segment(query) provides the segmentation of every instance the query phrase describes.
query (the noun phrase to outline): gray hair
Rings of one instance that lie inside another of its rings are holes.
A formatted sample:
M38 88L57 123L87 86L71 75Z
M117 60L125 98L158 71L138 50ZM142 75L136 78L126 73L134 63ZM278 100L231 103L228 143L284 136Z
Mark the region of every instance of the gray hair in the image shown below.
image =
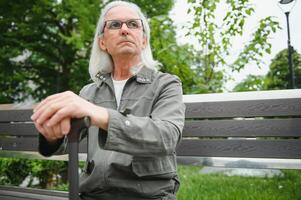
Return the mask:
M113 61L111 57L107 52L100 49L98 42L99 37L102 37L103 33L105 20L105 16L109 10L115 7L120 6L125 6L133 9L138 14L142 21L145 36L146 34L147 42L146 47L142 50L141 55L141 61L145 66L156 70L156 66L157 67L161 65L158 61L154 60L150 46L150 28L148 22L146 18L139 7L135 4L127 2L121 1L115 1L108 4L102 9L101 14L98 21L93 43L89 65L89 72L92 80L97 81L96 75L99 73L108 73L112 72L113 68Z

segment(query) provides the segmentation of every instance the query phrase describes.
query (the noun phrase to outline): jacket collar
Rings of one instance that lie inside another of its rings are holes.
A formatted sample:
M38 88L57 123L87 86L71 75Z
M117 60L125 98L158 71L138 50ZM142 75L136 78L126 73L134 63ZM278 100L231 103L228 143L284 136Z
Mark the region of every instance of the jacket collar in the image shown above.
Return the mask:
M148 84L152 82L152 77L154 70L149 68L145 66L142 66L136 75L135 74L136 80L139 84L140 83Z
M138 66L133 66L131 70L133 74L133 78L135 78L138 83L148 84L152 82L152 75L154 71L154 70L149 68L144 65L136 65ZM99 81L96 83L99 85L103 82L105 82L109 84L112 82L111 75L111 73L104 73L99 72L96 76L97 77Z

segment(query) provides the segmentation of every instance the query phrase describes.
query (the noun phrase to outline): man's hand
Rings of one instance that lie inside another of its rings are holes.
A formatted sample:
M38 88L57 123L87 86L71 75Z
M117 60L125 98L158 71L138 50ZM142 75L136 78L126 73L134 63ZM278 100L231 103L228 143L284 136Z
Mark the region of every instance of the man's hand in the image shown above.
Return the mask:
M70 130L70 123L71 119L69 118L64 118L60 123L56 124L53 126L48 126L46 125L48 121L47 121L43 124L34 123L37 130L51 143L56 141L59 139L63 138L68 131L62 131L65 130Z
M48 139L56 139L61 138L65 135L70 131L70 118L80 118L88 115L91 119L91 124L99 127L106 130L108 125L108 113L106 109L102 107L97 106L89 102L75 94L72 92L68 91L61 93L55 94L48 97L36 106L33 111L35 113L30 117L34 122L37 129Z

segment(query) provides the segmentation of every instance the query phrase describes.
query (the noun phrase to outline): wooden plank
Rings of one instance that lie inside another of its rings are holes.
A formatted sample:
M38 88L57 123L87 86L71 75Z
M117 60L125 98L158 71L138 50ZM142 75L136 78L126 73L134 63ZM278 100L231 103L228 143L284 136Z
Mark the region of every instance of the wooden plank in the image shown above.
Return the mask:
M0 104L0 110L25 110L34 108L37 105L35 104L22 103L19 103L15 104Z
M187 120L184 127L183 134L185 136L201 137L234 136L250 137L263 136L273 136L277 137L281 136L288 137L301 137L301 118L293 118L291 119L276 119L242 120ZM33 123L0 123L0 135L32 136L34 136L38 133Z
M33 123L0 123L0 136L3 135L21 136L37 136L38 134L38 132L35 127Z
M277 90L255 91L239 92L219 93L197 94L193 94L183 95L183 99L185 103L202 102L219 102L232 101L261 100L282 99L301 99L301 89L292 89L284 90L280 89L282 90Z
M33 121L30 118L32 114L33 114L32 109L27 109L25 110L0 110L0 123L3 122L9 122L13 121L16 122L29 121Z
M212 157L238 157L261 158L290 158L301 159L301 140L276 140L272 141L262 140L224 140L220 139L212 140L200 140L196 139L194 140L186 139L182 140L177 149L177 156L189 156Z
M45 200L68 200L68 193L63 191L44 190L40 189L22 188L17 187L13 186L0 186L0 199L7 200L36 200L40 199Z
M1 150L16 151L38 151L38 138L36 137L30 137L22 138L24 137L21 137L17 138L2 138L0 142L0 148Z
M1 138L0 143L0 150L11 151L32 151L37 152L38 150L38 137L19 137L17 138ZM86 153L87 151L87 142L86 138L82 141L80 142L79 147L79 152L82 153Z
M261 100L232 101L218 102L208 102L190 103L186 103L186 118L221 118L244 117L257 117L291 116L301 116L301 99L299 98L295 99L291 98L292 99L283 99Z
M183 132L183 137L282 137L301 137L301 118L292 118L290 119L265 119L243 120L191 120L185 121L185 124Z

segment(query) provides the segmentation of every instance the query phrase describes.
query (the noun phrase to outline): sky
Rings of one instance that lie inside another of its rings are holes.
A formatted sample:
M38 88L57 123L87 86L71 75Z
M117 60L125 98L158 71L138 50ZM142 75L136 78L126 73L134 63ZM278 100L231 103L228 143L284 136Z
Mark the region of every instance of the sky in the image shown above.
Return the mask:
M243 47L243 46L250 38L252 33L255 31L259 21L261 19L268 16L274 16L280 24L280 26L283 28L270 36L270 41L272 45L271 54L266 54L263 59L264 64L262 68L259 68L253 64L247 65L244 70L238 73L232 73L231 76L235 80L228 81L225 87L227 91L231 91L235 85L243 80L246 76L250 74L255 75L265 75L268 71L268 67L270 63L272 58L280 51L287 48L287 31L286 20L285 15L278 5L278 0L251 0L250 2L254 5L255 11L251 17L247 18L244 30L244 35L233 40L231 52L234 52L229 56L234 55L233 58L229 57L228 60L234 59L234 56L238 54ZM174 7L170 13L170 17L174 20L175 24L177 27L177 40L179 44L183 44L188 43L196 45L196 43L193 39L183 36L188 32L181 27L191 20L191 16L188 16L187 11L189 7L186 0L176 0ZM295 5L291 11L289 19L290 19L290 27L291 45L301 54L301 0L297 0Z

